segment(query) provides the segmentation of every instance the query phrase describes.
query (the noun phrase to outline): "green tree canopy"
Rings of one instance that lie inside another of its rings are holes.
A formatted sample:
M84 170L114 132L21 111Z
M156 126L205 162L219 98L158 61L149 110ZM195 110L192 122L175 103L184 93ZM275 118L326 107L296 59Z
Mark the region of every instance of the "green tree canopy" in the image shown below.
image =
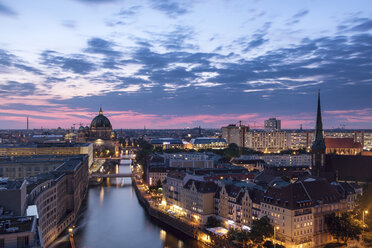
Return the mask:
M261 219L253 221L250 233L250 239L255 243L257 243L262 244L265 239L273 236L274 232L274 228L273 227L270 223L270 219L266 216L265 216L261 218Z
M224 155L222 155L226 158L230 159L234 157L239 157L240 155L240 150L237 144L233 143L229 144L227 148L224 151Z
M208 217L206 225L209 228L214 227L218 227L222 225L222 222L220 220L213 216L209 216L211 217Z
M359 236L362 232L362 228L359 223L352 218L350 213L341 213L341 216L339 216L334 213L327 215L325 220L327 225L328 230L331 235L338 240L341 240L346 244L348 240L359 240Z

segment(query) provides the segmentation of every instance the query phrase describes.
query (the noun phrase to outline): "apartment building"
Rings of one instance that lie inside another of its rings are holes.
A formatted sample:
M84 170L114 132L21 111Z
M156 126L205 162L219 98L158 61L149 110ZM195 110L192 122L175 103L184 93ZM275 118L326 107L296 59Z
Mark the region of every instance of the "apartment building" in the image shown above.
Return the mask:
M265 192L260 205L260 217L266 216L270 218L272 225L277 229L277 239L284 243L286 247L300 248L301 247L321 247L325 244L334 241L332 237L326 230L325 216L330 213L336 212L340 212L349 210L346 197L345 199L334 186L329 183L324 179L309 178L305 179L281 188L277 187L271 187Z
M242 126L230 125L221 128L222 134L222 138L226 140L227 144L235 143L240 147L245 147L264 152L269 152L273 153L284 150L291 149L295 150L302 149L310 150L310 149L315 137L315 131L300 130L274 131L270 129L265 130L250 130L248 126ZM323 137L330 138L353 138L355 143L356 142L360 143L364 149L372 149L372 131L334 130L326 130Z
M224 221L224 225L230 228L236 228L242 225L251 225L252 217L252 201L249 196L248 190L243 190L245 189L238 186L232 185L222 185L218 190L215 195L215 202L216 210L215 212L218 217Z
M65 230L73 223L81 206L82 202L86 195L88 183L88 155L80 155L78 156L65 157L65 162L58 167L53 171L47 174L39 174L27 187L29 205L36 205L39 218L39 226L41 234L41 240L42 246L48 246Z
M182 206L186 212L186 216L191 220L201 224L206 224L208 218L214 214L214 196L217 189L217 185L213 182L198 181L191 179L183 186L182 197Z
M266 165L279 166L310 166L311 164L311 154L295 154L297 155L291 154L262 154L264 155L258 154L255 154L251 155L243 155L235 160L259 160L264 161Z
M264 124L265 130L271 132L276 131L280 131L281 129L281 120L277 120L276 118L269 118L269 119L264 121Z
M251 131L247 133L246 132L245 141L245 147L247 147L258 151L267 152L279 152L288 148L287 139L287 133L283 131L270 132L260 131Z
M170 206L174 205L178 206L182 205L182 192L184 184L184 180L186 176L186 172L173 171L169 172L167 178L166 177L166 182L163 186L163 192L165 200L168 206Z
M170 167L185 168L213 168L215 163L216 163L218 157L216 155L207 153L182 153L170 154L164 153L166 154L160 155L164 157L166 165Z
M236 144L240 147L246 147L245 143L246 135L249 131L249 126L245 126L240 124L239 126L232 124L221 128L222 136L222 138L226 140L227 144L235 143Z
M330 242L334 241L332 236L328 233L325 221L326 215L334 212L339 213L354 209L357 197L361 192L361 188L356 184L338 182L330 183L322 178L306 175L293 182L275 183L263 186L253 183L225 179L221 180L206 181L203 177L195 179L192 175L185 172L170 172L166 180L164 187L165 200L169 208L175 208L192 221L201 224L205 224L209 216L214 215L223 221L223 225L227 228L249 229L253 220L267 216L276 230L276 239L287 247L295 248L316 247L321 247Z

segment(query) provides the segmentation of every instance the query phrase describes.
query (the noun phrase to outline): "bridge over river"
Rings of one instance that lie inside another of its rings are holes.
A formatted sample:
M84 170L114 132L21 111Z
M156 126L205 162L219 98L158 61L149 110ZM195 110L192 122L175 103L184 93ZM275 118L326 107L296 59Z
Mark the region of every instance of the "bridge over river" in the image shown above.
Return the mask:
M90 178L118 178L131 177L132 175L132 173L122 173L112 174L96 173L92 173L90 176Z

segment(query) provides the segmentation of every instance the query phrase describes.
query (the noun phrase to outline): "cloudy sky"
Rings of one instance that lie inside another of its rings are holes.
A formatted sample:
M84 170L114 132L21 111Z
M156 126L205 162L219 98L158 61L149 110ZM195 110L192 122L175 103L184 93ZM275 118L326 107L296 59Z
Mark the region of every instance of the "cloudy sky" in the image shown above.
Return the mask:
M30 116L31 128L68 127L77 123L89 124L102 103L104 112L111 120L114 128L153 128L218 127L241 120L245 123L259 128L267 117L281 118L283 128L314 127L317 91L321 90L325 128L336 128L344 125L348 128L372 128L372 2L368 0L209 0L52 0L0 0L0 128L25 128L26 116Z

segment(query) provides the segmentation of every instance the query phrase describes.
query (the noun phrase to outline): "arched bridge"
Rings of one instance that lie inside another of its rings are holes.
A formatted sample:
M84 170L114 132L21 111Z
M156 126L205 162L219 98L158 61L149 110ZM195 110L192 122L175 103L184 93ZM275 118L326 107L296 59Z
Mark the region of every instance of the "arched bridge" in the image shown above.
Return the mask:
M117 178L132 177L132 174L130 173L124 173L112 174L96 173L92 173L90 176L90 178Z

